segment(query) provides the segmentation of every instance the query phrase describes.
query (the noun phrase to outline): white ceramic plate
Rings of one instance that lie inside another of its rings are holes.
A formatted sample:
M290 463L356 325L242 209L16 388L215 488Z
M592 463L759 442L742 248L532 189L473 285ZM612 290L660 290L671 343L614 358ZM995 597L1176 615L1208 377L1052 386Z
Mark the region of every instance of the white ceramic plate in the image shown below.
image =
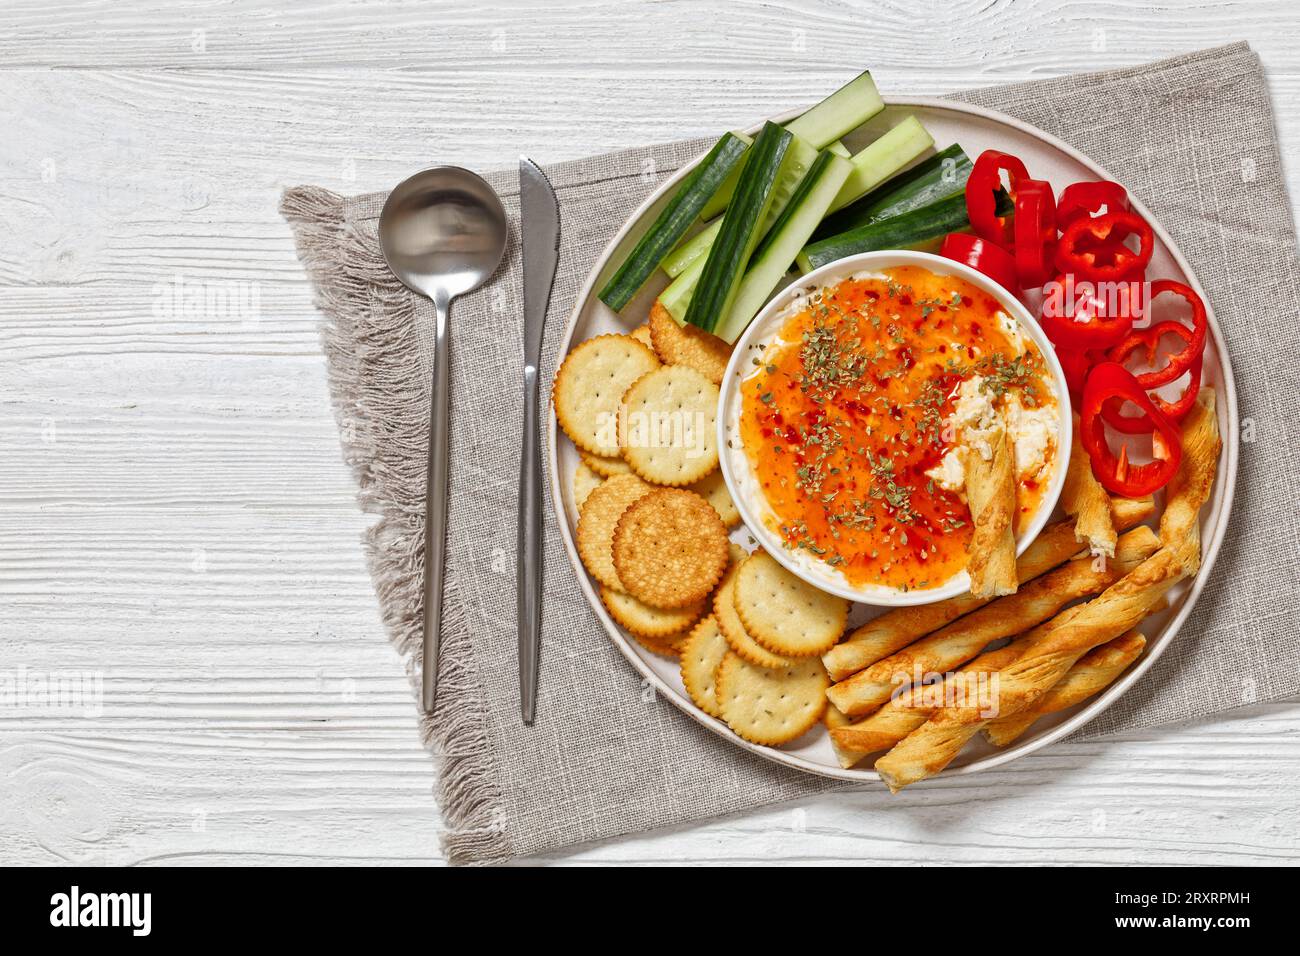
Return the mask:
M908 591L877 585L854 586L841 576L832 580L829 570L816 561L811 568L802 562L758 515L773 515L749 496L762 497L756 488L752 466L739 438L741 383L758 361L764 347L779 331L793 302L808 290L831 286L861 271L875 272L899 266L918 266L938 275L957 276L996 299L1043 356L1060 411L1055 439L1058 452L1053 461L1051 476L1039 508L1020 530L1015 553L1022 554L1051 517L1065 481L1072 430L1067 382L1051 343L1023 303L1004 288L967 265L926 252L891 250L858 254L831 262L791 283L769 302L737 340L721 386L717 433L721 467L732 498L756 542L791 573L825 591L879 608L925 605L966 593L970 588L969 575L963 570L938 587ZM750 487L750 495L738 492Z
M1199 576L1172 592L1168 611L1150 618L1141 627L1149 642L1144 657L1102 694L1074 708L1040 719L1015 745L998 750L977 738L944 770L944 775L962 774L1002 764L1062 738L1107 708L1141 677L1174 639L1208 578L1224 536L1233 497L1239 445L1236 393L1226 348L1209 299L1169 235L1136 198L1132 207L1153 226L1157 246L1148 274L1154 278L1172 278L1190 286L1206 301L1212 333L1204 361L1203 383L1215 387L1223 448L1213 495L1201 515L1204 556ZM685 694L676 663L644 650L609 618L577 553L573 536L577 515L572 496L572 476L579 460L576 450L559 431L552 413L547 424L551 491L569 559L585 595L612 640L631 664L682 712L738 746L773 761L811 773L858 782L879 779L868 760L856 768L841 769L821 724L802 738L782 748L758 746L738 738L724 723L701 712ZM864 129L846 139L854 150L909 114L916 114L933 136L939 149L958 142L972 159L990 147L1022 157L1033 176L1050 180L1058 190L1072 181L1113 178L1103 168L1058 139L1003 114L986 109L930 98L887 98L888 107ZM657 215L674 186L690 169L686 166L664 183L627 221L596 262L570 314L559 354L562 358L575 343L606 332L629 332L646 318L649 306L664 284L661 273L625 310L622 319L597 299L595 291ZM871 608L857 606L854 621L873 616ZM749 538L743 527L733 537L745 544ZM776 119L783 122L798 114L794 111Z

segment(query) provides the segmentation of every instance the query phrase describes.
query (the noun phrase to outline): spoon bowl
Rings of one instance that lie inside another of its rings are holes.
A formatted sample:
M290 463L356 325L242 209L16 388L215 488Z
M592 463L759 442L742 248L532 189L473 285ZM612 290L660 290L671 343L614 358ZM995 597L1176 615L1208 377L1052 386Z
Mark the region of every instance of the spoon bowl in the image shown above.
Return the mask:
M498 196L488 183L469 170L452 166L428 168L403 181L391 192L380 215L379 232L381 247L390 270L408 287L432 300L440 289L454 298L477 288L494 273L505 251L508 219Z
M424 569L423 649L421 702L425 713L432 713L436 700L446 539L448 468L449 351L450 347L449 309L452 299L480 287L497 270L507 245L508 225L504 207L492 187L475 173L459 167L443 166L423 170L400 183L390 194L381 212L378 229L381 248L389 269L409 289L432 300L436 322L429 428Z

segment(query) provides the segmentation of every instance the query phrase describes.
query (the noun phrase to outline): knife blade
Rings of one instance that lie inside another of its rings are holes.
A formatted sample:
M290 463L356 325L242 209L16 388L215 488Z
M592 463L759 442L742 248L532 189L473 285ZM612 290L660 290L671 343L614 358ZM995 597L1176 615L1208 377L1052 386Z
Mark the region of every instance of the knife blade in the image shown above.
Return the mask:
M557 266L560 230L558 202L551 184L539 167L525 156L520 158L519 172L523 281L524 407L520 467L517 556L518 655L521 713L524 723L531 725L535 718L539 668L542 597L542 532L541 465L538 435L538 375L546 313Z

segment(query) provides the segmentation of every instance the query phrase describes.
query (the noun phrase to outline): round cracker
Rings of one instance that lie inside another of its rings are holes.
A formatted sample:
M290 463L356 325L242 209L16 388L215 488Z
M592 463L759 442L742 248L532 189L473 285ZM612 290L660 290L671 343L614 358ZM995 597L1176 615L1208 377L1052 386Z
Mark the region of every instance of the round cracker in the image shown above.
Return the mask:
M761 667L779 667L793 663L793 659L782 657L771 652L755 641L746 631L737 613L734 602L735 569L725 576L714 595L713 609L721 630L733 652L749 662Z
M619 450L617 424L622 397L630 385L660 364L657 357L651 349L629 336L605 334L582 342L568 354L556 374L552 395L557 420L563 430L580 449L603 456L616 456Z
M615 527L626 508L653 489L634 475L623 475L610 478L590 492L580 512L575 536L578 552L587 569L600 583L620 591L625 590L613 563L611 546Z
M709 475L691 485L689 489L698 494L711 504L720 516L725 526L730 529L740 523L741 516L729 492L722 471L718 469Z
M675 659L680 658L681 648L692 631L686 630L657 639L645 637L630 631L631 635L641 646L655 654L666 658Z
M842 598L824 592L792 574L765 552L757 552L737 572L734 587L734 604L746 631L759 643L774 653L790 657L820 656L833 646L844 631L850 603Z
M733 652L726 655L719 666L716 678L716 691L723 718L735 733L752 743L775 746L793 741L804 734L819 721L827 703L825 693L831 682L819 658L806 658L778 668L758 668Z
M733 348L722 339L694 325L677 323L663 306L656 300L651 310L648 322L650 339L655 352L665 364L690 366L714 383L720 386Z
M622 455L634 472L647 480L659 485L684 486L704 478L718 466L718 450L716 440L716 417L720 394L718 386L689 366L663 366L648 372L632 383L623 396L623 407L618 419L618 437Z
M617 623L638 639L646 639L661 644L667 643L668 639L680 636L695 624L707 609L706 602L702 601L688 607L670 610L649 607L628 594L603 586L600 595L603 604Z
M749 556L749 552L745 550L743 546L733 541L729 541L729 566L726 574L730 574Z
M638 326L629 334L632 338L653 349L653 341L650 330L649 323L647 322Z
M580 510L590 492L602 483L603 478L587 465L585 461L580 461L575 470L572 482L573 499L576 508Z
M580 455L582 460L593 472L602 477L607 478L622 474L632 474L631 467L621 457L613 456L601 456L584 452Z
M629 594L654 607L675 608L701 601L712 592L730 562L726 529L716 511L699 495L683 489L659 488L638 498L622 514L613 532L612 555L615 572Z
M722 713L716 694L716 674L719 664L731 648L719 628L715 615L708 615L697 624L686 639L680 649L681 677L687 693L700 709L715 717L721 717Z

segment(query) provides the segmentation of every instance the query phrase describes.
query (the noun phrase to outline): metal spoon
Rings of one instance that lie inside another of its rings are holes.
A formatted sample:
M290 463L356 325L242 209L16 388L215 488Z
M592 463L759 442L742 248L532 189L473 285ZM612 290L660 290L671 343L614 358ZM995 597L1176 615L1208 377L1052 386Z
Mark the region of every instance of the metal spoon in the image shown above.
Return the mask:
M438 678L448 489L449 309L452 299L480 287L498 267L507 243L507 217L499 197L484 179L468 170L450 165L423 170L400 183L390 194L381 212L378 229L380 242L388 267L408 288L432 300L437 316L428 443L424 585L422 707L427 714L434 711Z

